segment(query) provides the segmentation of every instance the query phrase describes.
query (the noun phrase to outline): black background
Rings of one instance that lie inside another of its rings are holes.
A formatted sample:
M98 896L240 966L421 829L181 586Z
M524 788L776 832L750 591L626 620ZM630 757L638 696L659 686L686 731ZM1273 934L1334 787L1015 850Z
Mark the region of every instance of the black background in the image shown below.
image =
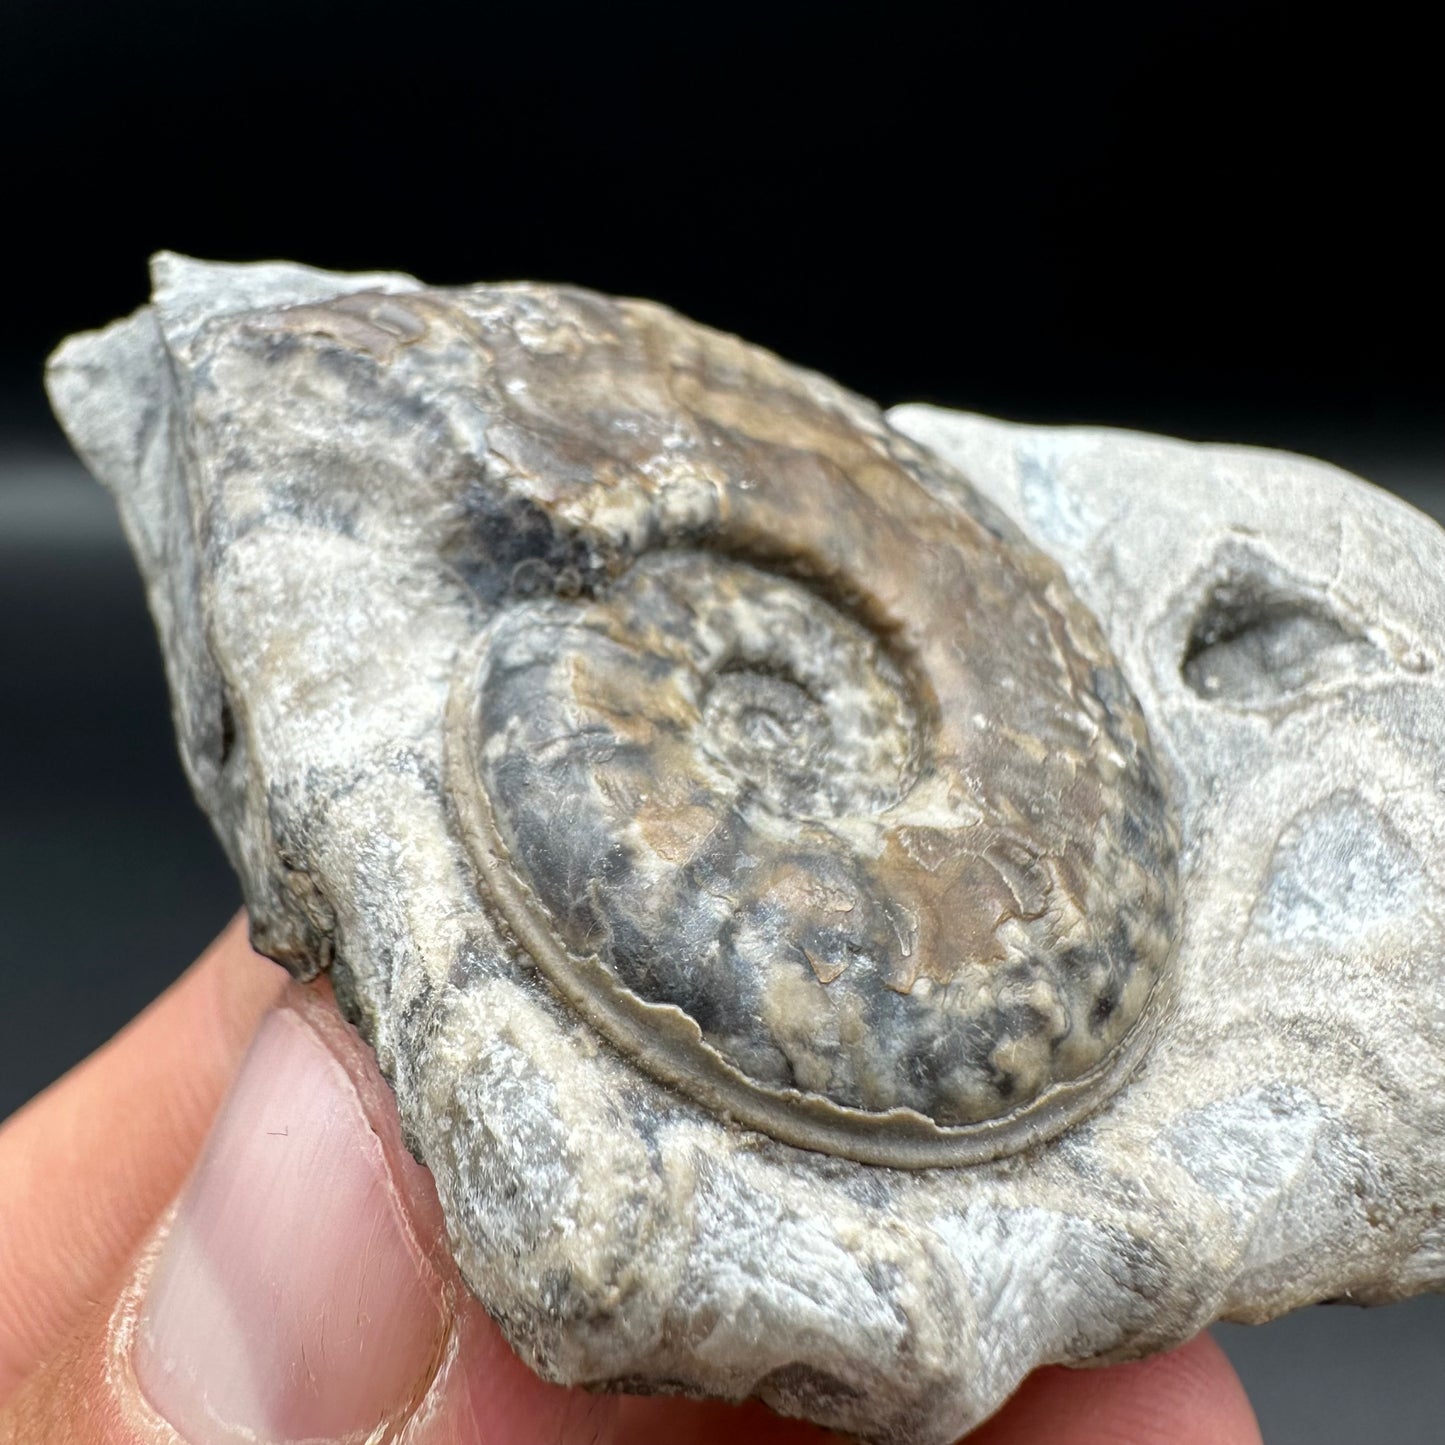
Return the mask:
M236 888L178 776L155 646L109 504L66 457L38 387L42 356L66 332L100 324L145 299L144 257L161 246L219 259L289 256L327 267L404 269L442 283L527 276L651 296L815 367L884 402L920 398L1042 422L1093 421L1289 447L1335 459L1438 510L1445 492L1438 232L1426 220L1439 191L1438 77L1427 37L1377 6L1328 18L1316 8L1277 4L868 7L821 5L627 6L368 4L9 0L0 16L0 246L7 252L0 371L0 1116L82 1056L176 973L237 903ZM1445 1313L1428 1301L1373 1315L1319 1310L1258 1332L1222 1332L1257 1399L1270 1441L1438 1441L1445 1432Z
M931 398L1047 420L1069 415L1274 441L1281 428L1372 434L1424 420L1441 383L1438 296L1426 295L1439 239L1425 212L1438 195L1438 77L1425 36L1392 26L1377 7L1328 21L1315 9L1282 4L953 6L932 21L905 6L763 5L700 6L324 4L287 0L201 6L186 0L9 0L0 81L15 262L5 313L7 390L28 421L36 420L35 362L55 338L132 306L143 294L142 258L159 246L232 260L290 255L327 267L410 269L437 283L526 275L650 295L828 371L880 400Z

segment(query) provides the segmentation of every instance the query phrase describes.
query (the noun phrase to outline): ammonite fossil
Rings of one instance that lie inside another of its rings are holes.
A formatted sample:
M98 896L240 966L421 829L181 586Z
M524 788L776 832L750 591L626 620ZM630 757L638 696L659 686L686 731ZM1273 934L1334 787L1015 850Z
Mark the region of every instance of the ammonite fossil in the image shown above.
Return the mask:
M1318 463L1116 434L1035 431L919 408L885 415L833 383L652 304L533 284L430 290L403 276L336 276L289 266L214 267L163 256L154 305L57 353L51 391L76 444L119 495L165 644L184 763L242 878L258 946L306 977L326 968L393 1082L409 1138L436 1176L461 1268L525 1358L554 1379L764 1399L870 1441L938 1445L984 1417L1034 1364L1122 1357L1178 1341L1220 1315L1256 1319L1327 1294L1378 1300L1440 1284L1445 996L1441 960L1442 538L1425 520Z
M757 350L645 304L527 286L476 289L416 306L415 328L479 339L478 401L489 412L488 469L462 497L473 513L458 545L487 619L454 681L448 748L450 792L492 905L557 992L627 1056L708 1107L786 1142L886 1165L955 1164L1015 1147L1065 1123L1106 1093L1148 1032L1142 1020L1167 964L1175 927L1175 828L1141 715L1096 623L1057 568L942 463L890 431L872 407ZM360 297L351 314L400 313L397 299Z

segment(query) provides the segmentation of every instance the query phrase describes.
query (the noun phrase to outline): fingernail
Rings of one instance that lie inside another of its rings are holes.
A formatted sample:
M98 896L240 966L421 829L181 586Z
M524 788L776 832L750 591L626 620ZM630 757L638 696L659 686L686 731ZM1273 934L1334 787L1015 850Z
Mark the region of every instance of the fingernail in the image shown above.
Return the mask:
M283 1008L265 1019L219 1115L154 1268L137 1324L133 1369L150 1404L192 1445L216 1445L363 1440L388 1421L401 1417L426 1388L447 1330L438 1280L413 1236L380 1140L370 1126L351 1078L299 1013Z

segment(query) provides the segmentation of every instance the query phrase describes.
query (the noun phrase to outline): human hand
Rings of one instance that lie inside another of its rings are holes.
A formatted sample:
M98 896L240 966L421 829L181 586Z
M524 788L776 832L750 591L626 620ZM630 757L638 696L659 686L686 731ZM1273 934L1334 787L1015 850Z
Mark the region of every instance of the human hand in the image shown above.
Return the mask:
M320 989L302 989L252 952L239 919L180 981L109 1044L0 1127L0 1445L383 1445L709 1445L746 1438L750 1445L824 1445L839 1438L750 1406L595 1395L545 1384L518 1361L451 1265L431 1177L405 1152L392 1099L371 1057ZM969 1445L1259 1445L1259 1431L1238 1381L1217 1346L1204 1336L1174 1353L1102 1371L1039 1370Z

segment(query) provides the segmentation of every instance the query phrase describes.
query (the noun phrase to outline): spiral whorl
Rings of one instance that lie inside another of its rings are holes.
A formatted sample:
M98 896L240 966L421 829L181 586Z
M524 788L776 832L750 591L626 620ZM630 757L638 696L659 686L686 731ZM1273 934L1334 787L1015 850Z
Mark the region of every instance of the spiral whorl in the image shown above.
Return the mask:
M1054 564L975 498L964 480L889 430L876 409L825 381L655 307L539 288L479 288L456 296L488 359L489 460L478 509L525 519L537 539L524 559L473 529L472 571L490 569L485 628L454 689L449 739L453 794L492 906L561 996L637 1063L702 1103L782 1140L881 1163L917 1166L986 1157L1042 1136L1098 1103L1143 1045L1174 935L1176 831L1141 714L1096 624Z

